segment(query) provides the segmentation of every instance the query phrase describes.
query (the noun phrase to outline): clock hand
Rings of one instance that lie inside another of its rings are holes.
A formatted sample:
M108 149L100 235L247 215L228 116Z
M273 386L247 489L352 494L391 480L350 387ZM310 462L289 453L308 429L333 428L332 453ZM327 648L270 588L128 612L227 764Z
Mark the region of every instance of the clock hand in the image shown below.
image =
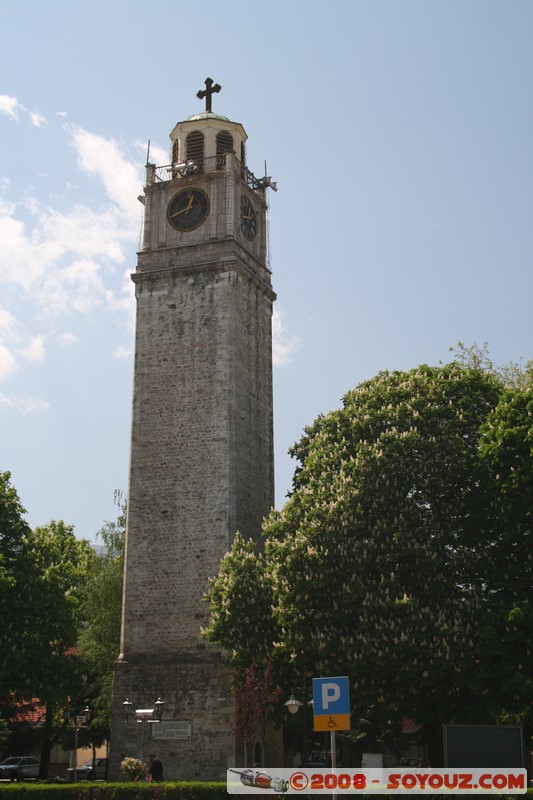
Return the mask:
M170 218L172 218L185 213L185 214L189 212L192 207L194 201L194 197L192 195L189 199L189 202L187 206L180 210L170 215Z

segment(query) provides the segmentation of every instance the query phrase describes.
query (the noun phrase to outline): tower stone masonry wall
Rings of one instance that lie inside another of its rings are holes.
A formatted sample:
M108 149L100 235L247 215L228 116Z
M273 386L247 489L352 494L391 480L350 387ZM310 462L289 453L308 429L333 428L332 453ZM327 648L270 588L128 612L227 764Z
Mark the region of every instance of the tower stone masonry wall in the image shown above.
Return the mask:
M234 194L250 190L225 173L212 176L203 188L210 193L212 214L219 208L220 221L209 219L189 237L166 231L165 204L175 191L168 187L147 187L147 224L158 242L146 238L134 275L137 307L126 552L121 649L114 675L110 775L118 778L120 761L127 755L145 758L153 751L164 761L166 779L224 779L227 768L239 764L239 746L232 727L234 708L226 657L201 637L201 628L207 624L209 611L204 595L238 529L246 537L259 538L262 521L274 503L272 376L272 304L275 298L264 257L265 246L247 246L228 232L228 211L220 199L230 197L228 181L234 180ZM165 699L165 720L190 723L190 738L150 740L155 728L148 723L125 722L121 707L127 696L135 708L151 708L158 697ZM266 231L266 206L263 196L256 197L263 239ZM158 202L148 202L152 193Z
M115 695L113 713L117 719L121 719L122 711L119 691L131 699L135 707L142 707L150 697L149 708L159 695L166 701L163 725L166 719L181 721L191 725L191 736L182 740L157 739L153 726L159 723L138 722L132 717L128 723L124 722L113 731L110 765L115 768L111 778L119 778L118 767L123 757L134 756L147 763L150 753L156 752L163 762L165 779L204 780L224 780L227 769L235 764L239 758L238 745L228 723L233 719L233 700L230 683L230 675L220 654L208 647L205 652L183 653L179 659L175 656L159 657L155 651L151 659L143 658L119 662L115 674Z
M207 622L208 608L201 598L238 528L244 535L258 537L263 517L270 511L273 495L271 381L268 368L270 359L271 301L239 265L211 263L192 272L176 270L158 271L137 284L138 319L132 431L135 453L130 470L126 580L130 582L125 598L123 654L152 651L151 632L156 619L161 651L197 642L199 626ZM190 618L182 617L177 628L175 609L161 591L161 585L171 591L179 608L196 609Z

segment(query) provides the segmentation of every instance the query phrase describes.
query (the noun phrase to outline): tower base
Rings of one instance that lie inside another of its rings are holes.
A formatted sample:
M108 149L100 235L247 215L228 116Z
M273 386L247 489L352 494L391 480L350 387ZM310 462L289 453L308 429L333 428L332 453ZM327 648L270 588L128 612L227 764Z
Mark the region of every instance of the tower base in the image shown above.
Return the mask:
M125 779L120 772L120 764L125 757L136 757L148 764L150 754L155 753L164 765L164 780L226 780L227 769L235 766L241 756L233 730L234 704L231 688L231 675L222 654L206 647L205 651L166 657L158 653L118 660L115 665L114 676L109 780ZM145 718L138 722L135 711L152 709L159 697L166 703L161 723ZM131 705L130 718L126 721L123 704L127 697Z

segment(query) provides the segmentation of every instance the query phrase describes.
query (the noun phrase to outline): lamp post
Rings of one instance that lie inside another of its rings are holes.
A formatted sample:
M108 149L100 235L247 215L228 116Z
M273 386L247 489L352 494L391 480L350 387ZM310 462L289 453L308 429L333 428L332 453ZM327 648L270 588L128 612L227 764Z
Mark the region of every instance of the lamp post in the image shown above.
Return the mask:
M126 697L126 698L122 705L123 706L124 714L126 722L128 722L131 714L131 711L133 704L130 702L128 697Z
M154 705L154 713L156 718L158 722L161 722L165 705L166 705L164 701L159 696Z
M91 716L91 710L87 704L85 708L80 714L75 715L75 728L74 751L74 761L73 768L74 766L73 780L77 782L77 772L78 750L78 735L81 728L87 727Z
M290 714L295 715L302 706L303 708L303 733L302 756L302 766L306 767L308 758L307 746L308 734L308 707L309 703L308 692L308 684L307 677L304 673L303 680L303 686L301 689L302 701L298 700L294 693L292 693L288 700L284 704Z
M163 714L166 703L159 696L152 708L139 708L134 711L136 721L139 723L147 723L151 725L156 724L162 721ZM127 696L125 700L122 704L126 722L129 722L133 709L133 702L132 704ZM143 726L142 739L142 752L141 757L144 762L145 740L145 729Z

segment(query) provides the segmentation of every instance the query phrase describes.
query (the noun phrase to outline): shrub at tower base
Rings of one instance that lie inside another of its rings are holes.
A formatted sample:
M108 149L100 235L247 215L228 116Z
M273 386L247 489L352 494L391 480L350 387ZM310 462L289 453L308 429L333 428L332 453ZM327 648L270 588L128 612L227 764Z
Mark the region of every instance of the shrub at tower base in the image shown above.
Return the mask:
M166 782L155 785L147 782L131 782L127 783L115 782L105 783L81 782L77 784L6 784L1 790L3 795L10 800L71 800L75 798L79 800L223 800L228 797L226 782Z
M530 593L533 582L532 512L533 504L533 369L503 374L467 359L436 367L421 366L408 372L382 372L346 394L341 408L315 420L291 451L298 461L291 496L281 511L272 513L264 526L264 547L260 554L239 536L210 587L211 616L207 638L230 651L237 666L272 661L274 675L288 693L305 672L314 676L349 675L351 688L352 730L363 720L385 731L407 717L421 725L433 767L442 764L441 727L444 722L523 723L526 742L531 734L533 685L533 612Z
M81 783L75 787L55 784L12 784L2 788L2 792L10 800L71 800L75 798L79 800L227 800L228 795L226 782L197 783L193 782L177 782L154 785L143 783L104 783L100 784L88 783ZM417 800L424 800L429 797L443 797L435 793L431 794L416 794ZM470 798L479 798L479 794L460 794L461 800L470 800ZM382 795L358 793L357 798L374 798ZM527 793L517 796L530 800L533 796L533 789L529 789ZM509 795L490 794L491 800L498 800ZM302 800L308 800L318 795L298 794ZM253 795L239 795L244 800L249 800ZM265 797L272 797L272 793L265 793ZM353 798L354 794L348 795Z

